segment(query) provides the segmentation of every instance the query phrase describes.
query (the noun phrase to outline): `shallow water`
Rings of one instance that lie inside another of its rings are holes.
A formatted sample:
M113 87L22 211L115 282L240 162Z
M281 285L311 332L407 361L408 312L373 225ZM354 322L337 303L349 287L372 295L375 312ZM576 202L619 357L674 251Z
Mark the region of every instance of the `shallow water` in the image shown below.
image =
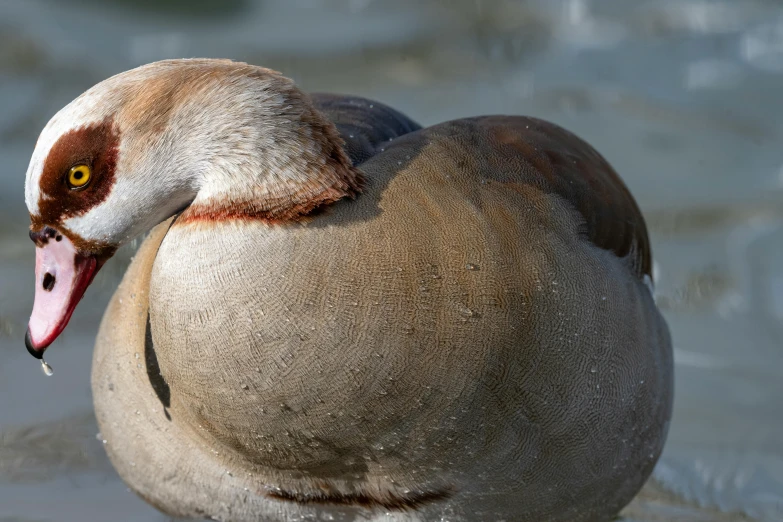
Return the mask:
M650 483L624 513L627 521L685 520L690 521L783 520L783 200L783 153L780 148L783 112L783 9L777 1L605 0L532 1L310 0L223 1L218 8L194 1L0 0L0 249L0 521L159 521L165 518L125 489L106 459L91 411L89 376L92 346L100 315L133 250L128 247L102 270L62 337L47 354L56 374L46 379L21 342L33 295L33 246L27 237L23 178L38 132L55 111L93 84L114 73L160 58L188 56L232 57L284 71L306 89L356 93L390 103L426 125L459 116L493 113L528 114L552 120L585 137L615 165L640 203L651 231L658 277L657 296L673 333L677 374L674 417L666 449Z

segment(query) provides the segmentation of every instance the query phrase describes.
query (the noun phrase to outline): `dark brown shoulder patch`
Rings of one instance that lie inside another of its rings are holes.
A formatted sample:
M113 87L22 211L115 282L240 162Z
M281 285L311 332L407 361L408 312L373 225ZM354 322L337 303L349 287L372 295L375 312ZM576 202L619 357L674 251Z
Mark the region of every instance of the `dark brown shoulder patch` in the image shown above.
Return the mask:
M652 277L652 264L650 244L646 226L641 211L627 187L611 165L590 145L572 133L555 124L534 118L520 117L490 117L477 120L498 148L518 150L536 169L530 182L551 193L555 193L572 204L585 220L585 231L588 237L596 246L613 252L619 257L628 257L639 277L646 275Z
M31 216L31 229L36 230L46 225L55 226L68 218L84 214L105 200L112 190L115 180L115 171L118 159L119 133L110 117L102 122L72 130L62 135L54 144L45 160L41 176L39 180L40 192L38 203L38 214ZM83 190L71 190L65 181L70 168L81 163L89 165L92 171L92 179Z
M370 508L381 508L389 510L413 510L429 503L445 500L451 496L453 491L448 489L415 491L410 491L403 495L374 496L363 493L343 494L326 490L322 492L310 492L304 493L284 490L279 488L271 488L265 492L268 497L278 500L289 501L304 504L324 504L358 506Z
M316 93L310 96L314 107L330 120L336 127L345 144L344 148L354 165L358 165L374 155L391 140L408 133L419 130L421 126L400 112L384 104L368 99L356 96Z
M522 117L486 117L473 120L482 130L492 148L512 152L517 152L534 168L522 173L524 181L539 187L546 192L555 193L572 204L585 220L585 232L592 243L601 248L612 251L619 257L629 257L638 276L648 275L652 277L651 249L646 226L638 205L622 180L608 162L590 145L572 133L555 124L534 118Z
M477 180L498 182L507 185L512 190L518 190L518 186L529 186L548 194L555 194L571 204L584 219L582 231L592 243L630 261L638 277L652 276L651 248L644 219L633 197L617 173L595 149L577 136L554 124L535 118L516 116L485 116L455 120L434 126L400 138L391 144L386 153L416 157L416 150L431 146L439 147L453 161L451 168L457 168Z

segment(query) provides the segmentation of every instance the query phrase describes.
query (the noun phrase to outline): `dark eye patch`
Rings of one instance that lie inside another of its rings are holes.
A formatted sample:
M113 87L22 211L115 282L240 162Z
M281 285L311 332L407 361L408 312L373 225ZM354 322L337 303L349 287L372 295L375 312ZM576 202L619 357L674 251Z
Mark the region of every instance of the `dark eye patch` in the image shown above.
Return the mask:
M46 225L55 226L72 217L82 215L101 203L109 196L115 181L115 171L118 158L119 133L110 117L102 122L72 130L62 135L52 147L44 163L43 171L39 181L41 194L38 203L39 214L31 217L33 230ZM66 181L70 168L80 163L91 165L92 177L89 187L81 191L70 190Z

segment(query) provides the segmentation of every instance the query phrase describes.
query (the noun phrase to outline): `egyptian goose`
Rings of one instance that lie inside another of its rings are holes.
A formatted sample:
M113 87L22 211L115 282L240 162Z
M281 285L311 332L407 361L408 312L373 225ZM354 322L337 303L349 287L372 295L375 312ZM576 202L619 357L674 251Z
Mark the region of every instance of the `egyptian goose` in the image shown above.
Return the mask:
M27 350L38 359L61 332L95 274L119 246L150 230L104 315L94 353L92 383L96 413L110 459L125 482L144 499L169 515L231 521L284 520L427 520L608 521L639 491L660 455L668 429L672 403L672 356L669 332L651 293L651 251L643 218L629 191L605 159L585 142L554 124L528 117L491 116L460 119L425 128L387 106L358 97L305 94L277 72L228 60L166 60L128 71L97 84L56 114L42 131L27 171L25 193L36 250L35 302L26 337Z

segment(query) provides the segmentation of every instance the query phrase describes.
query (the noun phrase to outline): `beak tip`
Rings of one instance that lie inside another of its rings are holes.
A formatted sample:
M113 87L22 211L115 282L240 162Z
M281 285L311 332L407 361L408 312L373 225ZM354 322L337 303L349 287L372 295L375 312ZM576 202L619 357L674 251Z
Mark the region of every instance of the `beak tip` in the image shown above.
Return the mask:
M25 339L25 345L28 351L34 358L38 359L42 359L44 350L38 350L34 347L31 336L29 327L26 332Z

